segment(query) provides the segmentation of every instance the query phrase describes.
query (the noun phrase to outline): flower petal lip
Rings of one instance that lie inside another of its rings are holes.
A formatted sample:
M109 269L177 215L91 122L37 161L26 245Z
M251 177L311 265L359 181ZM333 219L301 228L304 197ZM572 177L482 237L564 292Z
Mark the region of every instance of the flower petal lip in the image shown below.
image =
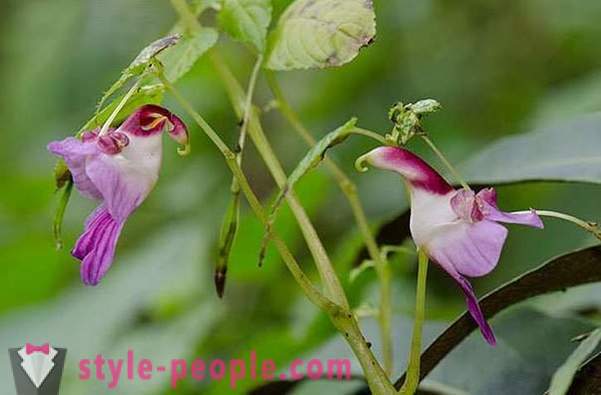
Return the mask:
M99 136L98 129L83 133L81 140L71 136L61 141L51 142L48 146L49 151L58 156L63 157L73 176L75 186L83 196L100 201L99 205L90 215L84 224L84 231L73 248L72 255L81 261L81 277L84 284L97 286L112 264L118 240L127 218L141 205L153 188L158 179L162 154L161 132L166 128L183 140L182 135L188 136L182 121L163 107L148 105L140 108L130 115L118 129L110 129L106 135Z
M428 164L416 155L406 149L395 147L379 147L362 156L373 166L383 169L395 171L403 176L409 183L413 187L421 189L437 194L444 195L454 189Z
M542 229L544 226L543 222L533 209L526 212L504 212L499 209L497 205L497 198L496 191L492 188L487 188L480 191L476 196L480 205L480 209L483 213L485 217L491 220L499 222L518 224L526 225Z

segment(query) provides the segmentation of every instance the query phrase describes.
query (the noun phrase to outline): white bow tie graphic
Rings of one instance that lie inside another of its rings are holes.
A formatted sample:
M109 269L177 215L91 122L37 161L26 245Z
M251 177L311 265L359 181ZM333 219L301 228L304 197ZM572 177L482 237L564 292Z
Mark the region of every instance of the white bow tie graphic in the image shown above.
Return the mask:
M45 345L41 347L37 347L27 344L18 351L19 356L21 357L23 361L21 365L23 369L37 389L40 388L46 378L52 370L55 364L54 364L53 360L58 353L53 347ZM46 354L46 350L49 352Z

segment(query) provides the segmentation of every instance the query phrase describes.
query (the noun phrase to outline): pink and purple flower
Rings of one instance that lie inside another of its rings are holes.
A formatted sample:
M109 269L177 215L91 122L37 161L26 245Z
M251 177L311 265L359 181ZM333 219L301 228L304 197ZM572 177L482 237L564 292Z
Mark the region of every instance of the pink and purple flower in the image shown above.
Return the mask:
M50 152L64 159L72 175L74 184L80 194L88 198L100 201L99 205L86 220L84 230L72 251L73 256L81 261L81 278L85 285L97 285L112 264L118 239L126 220L142 203L154 187L158 179L162 156L162 132L166 130L171 138L184 146L188 141L187 130L182 120L164 108L154 105L145 105L134 112L116 129L109 128L105 134L98 129L83 133L81 139L69 137L61 141L52 142L47 146Z
M501 211L497 206L496 191L492 188L484 189L477 193L467 189L456 190L450 185L431 167L419 157L407 150L395 147L379 147L363 156L362 160L378 168L395 171L402 176L410 192L411 204L410 230L415 244L456 281L464 293L470 313L479 326L486 341L492 345L496 343L495 337L478 304L478 300L470 283L466 277L479 277L490 273L497 264L509 230L498 222L528 225L538 228L543 228L543 223L534 210L511 213Z

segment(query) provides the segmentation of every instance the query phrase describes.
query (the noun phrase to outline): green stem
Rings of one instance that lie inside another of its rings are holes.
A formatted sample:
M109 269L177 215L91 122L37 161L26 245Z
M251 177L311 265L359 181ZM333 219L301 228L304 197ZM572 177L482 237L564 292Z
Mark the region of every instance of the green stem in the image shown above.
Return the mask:
M439 158L452 174L465 190L471 191L470 187L453 165L448 161L444 155L437 147L429 138L426 134L421 134L421 137Z
M423 324L425 319L426 279L427 281L428 257L424 251L420 249L418 252L418 274L416 294L416 305L414 325L407 371L406 378L404 383L400 391L401 394L412 395L417 391L420 378L420 363L421 345Z
M379 134L369 130L357 127L355 127L352 131L353 134L361 135L375 140L382 144L383 145L389 145L389 144L385 138L385 137Z
M374 394L392 394L396 392L392 386L389 379L368 346L353 315L349 313L342 315L329 315L333 323L338 330L345 335L345 338L353 350L363 368L368 385ZM323 246L305 212L293 193L287 196L288 203L296 218L314 258L328 297L332 297L337 304L348 310L348 302ZM286 181L286 176L264 136L261 124L255 112L252 113L249 123L249 133L254 142L279 186L282 187ZM210 54L213 63L226 89L236 113L240 115L243 91L227 65L213 49Z
M189 33L197 31L199 27L200 27L195 14L189 9L188 5L185 0L171 0L172 7L177 13L179 17L184 24L185 28Z
M290 206L295 215L313 255L326 290L336 298L335 303L325 297L313 287L300 268L284 242L273 233L272 239L282 258L309 299L329 314L330 318L337 329L342 332L359 360L370 388L374 394L381 395L396 394L395 389L371 351L360 330L357 323L348 306L348 302L338 279L318 237L304 210L292 193L287 199ZM212 129L203 127L208 125L202 118L181 95L176 94L183 107L192 110L191 115L212 140L217 137L217 144L226 159L228 165L237 179L252 209L265 227L268 223L268 218L258 200L236 160L236 156L226 147L222 149L223 143ZM243 99L242 89L228 67L221 60L216 53L212 53L212 60L226 87L236 113L240 116L241 111L240 104ZM254 111L251 115L249 128L255 144L260 151L270 151L265 139L259 119ZM281 175L276 167L269 167L276 180L286 181L285 174L280 166ZM271 166L280 165L274 155L263 156L266 163ZM173 92L177 92L168 81L166 87ZM336 303L339 299L343 303Z
M391 300L390 271L385 260L380 252L376 241L371 231L366 215L359 198L356 186L344 172L333 160L326 158L325 162L333 177L346 197L350 205L364 242L373 261L374 261L380 284L380 291L379 320L382 344L384 368L387 374L391 374L393 369L392 336L391 331ZM279 110L297 133L311 148L315 145L316 141L287 100L273 72L266 72L267 80L277 102ZM363 134L364 130L357 128L358 134ZM365 131L372 137L373 132Z
M323 245L305 210L294 193L291 192L285 197L297 221L313 257L325 289L326 295L342 307L350 308L342 287ZM265 162L278 187L283 188L286 184L288 178L265 135L257 115L254 110L249 120L249 133L258 151ZM237 115L242 116L244 97L243 89L216 51L211 49L210 58L225 87Z
M260 69L261 65L263 61L263 54L259 55L255 64L252 72L249 81L244 109L244 113L242 121L242 125L239 138L238 147L240 151L240 157L244 146L245 141L248 128L248 125L252 110L252 103L254 92Z
M331 301L312 285L310 281L302 271L295 259L286 245L276 234L271 234L272 240L281 257L297 282L309 300L322 310L327 312L338 330L344 333L346 338L358 359L365 373L367 382L374 394L392 395L396 393L392 384L378 363L370 349L349 309ZM192 107L190 103L165 79L163 74L159 72L159 77L180 104L222 152L228 166L240 184L241 189L248 201L251 208L264 227L268 225L268 218L263 207L256 196L237 162L235 154L221 140L217 134Z
M126 104L131 97L137 90L141 82L142 78L139 78L129 90L122 99L113 111L102 127L99 133L99 136L103 136L107 134L110 127L116 117Z
M231 183L230 190L232 194L231 201L222 225L219 249L219 255L216 263L214 275L217 292L221 298L223 295L226 278L227 268L231 251L238 229L240 214L240 187L236 178L233 177ZM260 55L256 62L250 77L247 92L243 118L236 151L238 165L242 166L242 159L246 138L249 118L252 110L252 100L261 64L264 56Z
M536 214L540 216L544 216L549 217L560 219L573 223L587 231L591 233L596 237L601 240L601 230L597 223L591 222L586 221L573 216L568 214L547 210L535 210ZM526 213L526 211L522 212L517 213Z
M266 226L268 220L265 211L257 197L252 190L248 181L237 161L237 157L235 153L229 149L210 125L205 121L203 117L194 110L192 106L166 78L160 69L157 75L167 89L174 97L182 107L193 119L220 151L224 157L228 166L237 180L254 213L263 225ZM312 285L310 281L302 271L300 267L284 242L277 235L273 234L272 237L275 245L285 263L307 296L315 305L332 314L340 314L342 308L328 299Z

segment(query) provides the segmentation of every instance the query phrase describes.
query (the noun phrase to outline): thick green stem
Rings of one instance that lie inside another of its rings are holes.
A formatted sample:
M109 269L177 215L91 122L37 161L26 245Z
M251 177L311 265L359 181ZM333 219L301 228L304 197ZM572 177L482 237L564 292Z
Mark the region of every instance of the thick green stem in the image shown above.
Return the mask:
M348 307L342 306L330 300L314 287L301 269L283 240L273 233L271 238L280 255L295 279L309 300L319 308L328 313L337 329L344 333L347 340L356 354L365 373L368 384L374 394L382 394L386 395L395 393L394 387L378 363L362 335L354 318ZM267 226L268 218L264 209L257 198L237 161L235 153L229 149L207 122L196 112L188 101L165 79L163 74L159 72L159 77L183 108L195 121L220 150L224 157L228 166L238 181L241 189L248 201L251 208L263 226Z
M313 255L327 293L336 297L334 303L313 287L300 268L284 242L273 233L272 239L282 258L309 299L329 314L333 323L345 336L363 368L369 387L375 395L396 394L395 389L371 351L361 332L355 319L349 309L347 300L339 281L315 231L306 214L294 196L290 194L288 202L297 219ZM263 208L251 188L241 168L237 163L236 156L192 107L160 73L165 86L174 94L180 103L222 152L228 165L238 180L242 191L247 198L251 207L264 226L268 225L268 219ZM243 97L242 89L227 67L215 53L212 59L226 87L236 113L240 116ZM249 126L251 135L259 151L270 151L265 139L259 119L253 111ZM277 181L286 181L285 174L279 165L276 156L272 153L263 157L266 163L276 167L270 168ZM186 13L190 12L186 6ZM339 299L343 303L336 303Z
M175 88L165 77L160 70L158 74L162 82L168 90L175 98L182 107L194 120L210 139L217 147L223 155L228 166L237 180L241 189L255 214L265 227L268 219L264 209L257 197L252 190L248 181L237 161L237 157L235 153L229 149L219 136L205 120L194 110L192 106ZM328 299L312 285L310 281L302 271L286 245L277 235L273 234L272 237L275 245L285 263L307 296L315 305L332 314L339 314L345 310Z
M392 374L393 364L391 321L391 297L390 272L386 261L380 253L379 248L370 228L366 215L359 198L356 186L344 172L333 160L326 158L325 164L347 199L350 205L364 242L373 261L374 261L380 284L380 291L379 320L382 344L384 369L388 374ZM299 117L285 97L275 75L271 72L267 72L267 79L278 105L278 109L302 139L311 147L316 144L316 140L302 122ZM356 128L357 134L369 133L369 137L375 133Z
M418 387L420 376L420 363L421 345L423 324L425 319L426 279L427 281L428 257L423 249L418 250L418 275L416 293L416 305L413 332L406 376L405 381L400 391L401 394L409 395L413 395L416 391Z
M306 212L293 192L287 194L286 199L297 221L314 259L319 273L324 286L326 295L338 304L345 308L349 308L348 301L338 278L322 243ZM282 188L286 185L287 177L282 167L264 133L261 124L254 110L249 120L248 130L250 136L278 186ZM243 113L244 93L240 85L229 69L213 49L209 55L223 83L237 115L241 117Z

